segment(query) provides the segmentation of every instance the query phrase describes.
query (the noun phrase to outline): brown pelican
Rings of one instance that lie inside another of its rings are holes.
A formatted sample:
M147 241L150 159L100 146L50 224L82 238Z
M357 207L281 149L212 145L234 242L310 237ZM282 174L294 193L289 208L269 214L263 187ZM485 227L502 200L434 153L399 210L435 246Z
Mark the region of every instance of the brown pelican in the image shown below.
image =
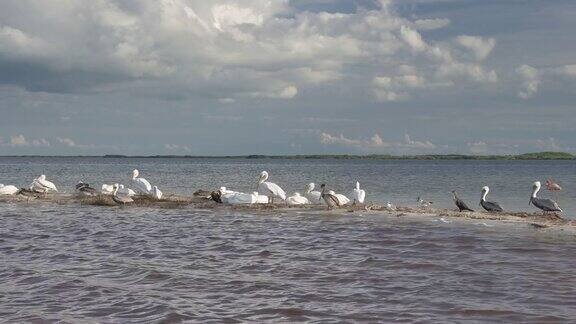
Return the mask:
M274 183L265 181L269 178L268 171L262 171L259 178L257 186L257 190L260 194L268 196L272 204L274 198L279 198L285 201L286 199L286 193L281 187Z
M328 209L331 209L335 207L339 207L341 205L340 201L337 196L326 191L326 185L322 183L321 187L322 191L321 192L321 196L323 200L324 200L326 204Z
M457 193L454 189L452 192L454 201L460 212L465 211L473 211L471 212L475 211L473 210L467 206L467 205L464 201L459 198Z
M480 201L480 205L487 211L492 212L502 212L503 210L501 206L496 202L491 202L486 200L486 197L490 190L488 186L484 186L482 189L482 196Z
M97 195L97 192L95 188L90 187L90 185L81 181L75 186L75 187L77 191L81 194L91 196Z
M546 198L541 198L537 197L537 193L538 193L541 187L540 181L533 182L533 189L531 197L529 203L540 209L544 212L563 212L558 205L554 200Z

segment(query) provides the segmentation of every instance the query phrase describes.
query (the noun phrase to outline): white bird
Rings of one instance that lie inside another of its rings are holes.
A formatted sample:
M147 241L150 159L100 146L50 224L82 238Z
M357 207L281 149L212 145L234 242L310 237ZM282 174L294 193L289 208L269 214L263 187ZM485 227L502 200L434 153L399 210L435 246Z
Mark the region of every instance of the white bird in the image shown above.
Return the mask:
M136 195L136 192L133 190L129 188L124 188L126 187L122 184L116 184L114 185L118 187L117 193L122 195L126 195L131 197Z
M19 189L16 187L12 185L8 185L0 184L0 195L14 195L19 192Z
M281 187L274 183L265 181L268 179L268 174L266 171L262 171L259 178L257 187L257 191L261 194L268 196L271 204L272 202L273 204L274 198L279 198L286 201L286 193Z
M340 206L348 204L350 201L350 199L346 197L346 196L342 194L338 194L331 190L327 193L333 195L338 199L339 203Z
M34 179L31 185L30 186L30 190L40 193L57 192L57 188L54 183L50 182L51 181L46 180L46 176L42 174L38 178Z
M153 198L158 200L162 198L163 194L158 188L157 186L153 186L151 193L151 195Z
M134 200L127 194L122 193L118 190L122 189L123 185L114 184L114 191L112 197L112 198L117 204L121 204L121 205L133 202Z
M101 191L102 194L108 195L112 195L114 192L114 185L112 184L110 185L106 184L102 184Z
M314 191L315 185L314 183L310 183L306 185L305 190L305 195L309 200L311 203L316 204L320 204L323 202L320 191Z
M295 192L293 196L288 197L286 201L287 201L288 205L303 205L311 203L309 201L306 197L300 195L300 194L301 193Z
M139 174L139 171L135 168L132 173L132 184L135 189L135 191L139 193L139 194L143 194L147 195L151 193L152 188L149 182L144 178L138 178Z
M257 191L250 194L228 190L224 186L219 189L221 201L224 203L235 205L238 204L257 204L268 203L268 196L260 195Z
M353 191L352 196L353 196L354 204L358 203L363 204L365 199L365 191L362 189L360 189L360 185L358 181L356 183L356 187Z

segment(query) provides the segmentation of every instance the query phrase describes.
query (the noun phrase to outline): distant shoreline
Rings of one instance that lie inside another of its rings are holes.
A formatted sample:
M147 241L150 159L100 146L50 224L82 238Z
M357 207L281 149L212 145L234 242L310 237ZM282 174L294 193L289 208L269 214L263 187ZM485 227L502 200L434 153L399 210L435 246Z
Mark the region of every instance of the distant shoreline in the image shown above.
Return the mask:
M320 154L306 155L247 155L209 156L177 155L97 155L66 155L54 156L32 155L8 155L0 157L39 158L72 158L76 157L81 158L178 158L201 159L317 159L360 160L575 160L576 156L565 152L537 152L514 155L474 155L452 154L414 155L402 155L402 156L382 154L360 155L342 155L330 154L324 155Z

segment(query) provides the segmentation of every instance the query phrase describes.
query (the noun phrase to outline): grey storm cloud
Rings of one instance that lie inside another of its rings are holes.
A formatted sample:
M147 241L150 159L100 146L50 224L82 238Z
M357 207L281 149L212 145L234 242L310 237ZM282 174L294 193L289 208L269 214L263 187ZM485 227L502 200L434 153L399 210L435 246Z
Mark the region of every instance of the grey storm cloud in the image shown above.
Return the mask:
M514 129L507 118L526 119L540 117L542 123L556 124L560 115L570 109L565 105L576 82L574 54L557 54L552 62L544 62L533 40L551 27L569 37L576 7L562 0L543 11L539 3L500 4L493 1L470 1L463 4L452 1L238 0L197 1L193 0L131 1L119 0L69 1L5 0L0 5L0 111L5 117L0 134L5 140L17 136L43 139L55 145L3 145L4 152L34 152L34 147L53 152L104 152L111 149L135 153L225 154L230 153L281 153L326 152L359 149L363 151L408 148L416 152L447 151L479 152L502 140L515 150L528 150L543 147L541 138L555 138L557 148L575 146L566 139L572 134L559 130ZM515 16L515 12L539 12L557 18L552 27L531 20L530 14ZM479 19L494 26L493 30L478 29L471 23ZM474 12L502 7L495 15L480 17ZM473 119L494 119L490 126L470 125ZM563 46L565 53L572 47L556 35L551 41ZM509 29L532 23L541 30ZM421 141L402 140L407 131ZM509 41L510 34L520 35L525 41ZM357 144L343 145L346 139ZM214 136L214 128L219 128L219 136ZM462 132L457 140L452 134Z

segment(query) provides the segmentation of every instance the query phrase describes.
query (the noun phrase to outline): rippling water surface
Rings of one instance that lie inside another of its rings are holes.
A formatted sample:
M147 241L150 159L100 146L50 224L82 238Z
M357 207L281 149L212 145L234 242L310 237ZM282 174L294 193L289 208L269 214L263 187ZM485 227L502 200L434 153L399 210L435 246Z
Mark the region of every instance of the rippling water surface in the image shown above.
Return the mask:
M524 224L501 224L496 222L354 214L340 215L324 211L246 212L220 208L212 210L100 207L35 203L0 203L0 319L6 322L39 321L131 323L136 322L323 322L444 322L457 321L498 322L576 322L576 239L573 233L536 229ZM199 188L210 188L224 184L246 192L255 185L255 177L260 170L269 170L272 179L293 192L308 181L327 182L337 189L348 190L357 178L368 192L368 200L412 204L417 191L444 207L451 206L447 190L455 188L476 205L481 185L490 184L498 200L510 209L531 210L527 203L532 180L553 177L566 188L558 198L570 215L573 211L575 170L573 162L404 161L183 160L0 158L0 182L24 186L38 173L45 173L65 191L80 179L94 183L125 181L131 168L138 167L144 176L168 192L188 194Z

